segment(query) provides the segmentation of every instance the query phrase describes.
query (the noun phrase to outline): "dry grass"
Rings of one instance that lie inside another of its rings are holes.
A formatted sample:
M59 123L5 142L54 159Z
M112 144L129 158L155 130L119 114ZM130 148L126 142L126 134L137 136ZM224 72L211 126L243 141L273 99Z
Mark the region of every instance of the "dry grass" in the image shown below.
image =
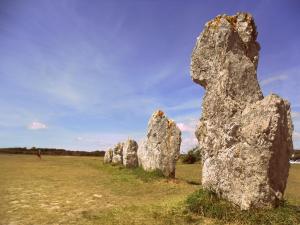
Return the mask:
M177 168L177 180L171 180L148 177L139 171L118 168L102 164L102 158L92 157L46 156L40 161L36 156L16 155L0 155L0 225L55 224L163 224L210 223L214 220L199 218L193 218L189 215L183 216L176 210L189 194L200 188L200 164L186 165L179 164ZM295 204L300 204L299 184L300 180L300 165L292 165L287 192L288 199Z

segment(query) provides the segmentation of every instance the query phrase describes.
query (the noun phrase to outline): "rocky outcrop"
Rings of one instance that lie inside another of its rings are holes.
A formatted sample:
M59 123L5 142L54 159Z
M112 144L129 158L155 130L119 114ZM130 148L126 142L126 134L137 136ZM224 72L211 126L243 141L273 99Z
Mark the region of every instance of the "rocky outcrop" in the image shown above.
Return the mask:
M123 150L123 165L126 167L133 168L138 166L138 159L137 155L138 145L136 141L129 139L124 143Z
M115 165L123 164L123 149L124 143L121 142L117 144L113 149L113 153L112 162L110 162L114 165Z
M108 164L112 162L113 154L113 150L112 149L108 149L105 153L104 158L104 163Z
M167 177L175 177L175 168L176 160L180 152L181 136L181 131L176 125L174 121L170 120L166 117L162 111L158 110L151 117L148 123L148 127L147 136L141 145L138 150L138 156L139 164L147 171L156 170L160 170Z
M196 134L202 152L203 162L202 183L204 188L209 189L244 209L276 206L283 196L287 180L289 168L289 156L293 148L292 143L292 132L293 128L291 119L289 103L278 96L273 94L264 98L257 80L256 72L260 47L256 40L257 34L256 28L252 15L245 13L239 13L233 16L221 15L205 24L204 30L198 38L192 54L191 69L192 80L205 88L206 92L203 100L202 111L202 116L197 127Z

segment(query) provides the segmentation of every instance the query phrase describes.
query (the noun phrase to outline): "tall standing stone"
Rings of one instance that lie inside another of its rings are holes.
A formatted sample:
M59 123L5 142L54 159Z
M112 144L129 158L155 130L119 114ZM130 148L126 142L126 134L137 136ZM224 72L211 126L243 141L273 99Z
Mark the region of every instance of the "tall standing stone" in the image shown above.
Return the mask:
M293 128L291 119L289 103L278 96L273 94L264 98L257 80L256 72L260 47L256 40L257 34L256 28L252 15L245 13L239 13L233 16L221 15L205 24L204 30L198 38L192 54L191 67L191 74L193 81L204 87L206 91L202 106L202 115L196 130L196 134L203 156L202 184L204 188L212 190L221 196L244 209L276 206L283 197L289 170L289 156L293 148L292 143L292 132Z
M123 165L126 167L133 168L138 166L138 159L137 155L138 145L136 141L129 139L124 143L123 150Z
M162 111L158 110L151 117L148 123L148 127L147 136L138 150L138 154L139 164L147 171L156 170L160 170L167 177L175 177L175 167L177 158L180 153L181 135L181 131L176 125L174 121L170 120L166 117Z

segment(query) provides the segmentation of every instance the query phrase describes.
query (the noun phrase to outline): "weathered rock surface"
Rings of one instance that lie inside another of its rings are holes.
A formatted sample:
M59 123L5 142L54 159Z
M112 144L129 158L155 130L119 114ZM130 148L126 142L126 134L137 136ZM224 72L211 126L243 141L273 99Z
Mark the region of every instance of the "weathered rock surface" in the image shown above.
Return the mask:
M138 159L137 155L138 145L136 141L129 139L124 143L123 150L123 164L126 168L127 167L133 168L138 166Z
M276 206L283 196L287 180L289 168L289 156L293 148L292 143L292 133L293 127L291 119L289 103L278 96L273 94L264 98L257 80L256 72L260 47L256 40L257 35L255 23L251 15L246 13L239 13L233 16L221 15L206 24L204 30L198 38L192 54L191 69L192 80L204 87L206 91L202 107L202 116L197 127L196 134L202 153L203 158L202 183L204 188L212 190L218 194L244 209Z
M123 149L124 143L121 142L117 144L113 149L112 165L113 164L115 165L119 164L123 164Z
M108 149L105 153L104 158L104 163L107 163L108 164L112 162L113 154L113 150L112 149Z
M148 127L147 136L141 145L138 150L138 157L139 163L146 171L157 170L155 169L161 170L163 174L167 177L175 177L175 166L177 157L180 153L181 137L181 131L176 125L174 121L170 120L165 116L163 112L159 110L152 115L148 123Z

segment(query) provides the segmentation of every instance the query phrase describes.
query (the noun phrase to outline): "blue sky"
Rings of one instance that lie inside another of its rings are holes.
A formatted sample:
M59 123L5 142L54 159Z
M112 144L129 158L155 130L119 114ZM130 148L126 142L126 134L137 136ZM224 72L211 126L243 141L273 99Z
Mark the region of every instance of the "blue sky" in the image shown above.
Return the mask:
M207 21L219 14L234 14L239 11L248 11L254 16L259 32L258 40L261 45L258 78L265 95L276 93L291 102L295 129L294 136L294 146L300 149L300 37L300 2L296 0L268 1L242 1L124 0L113 1L55 0L0 0L0 9L0 147L25 146L55 147L82 150L103 150L129 137L141 140L145 135L148 119L154 110L161 109L179 124L183 132L182 152L196 144L193 132L197 121L201 113L201 102L204 92L202 88L191 81L189 71L191 53L197 37Z

